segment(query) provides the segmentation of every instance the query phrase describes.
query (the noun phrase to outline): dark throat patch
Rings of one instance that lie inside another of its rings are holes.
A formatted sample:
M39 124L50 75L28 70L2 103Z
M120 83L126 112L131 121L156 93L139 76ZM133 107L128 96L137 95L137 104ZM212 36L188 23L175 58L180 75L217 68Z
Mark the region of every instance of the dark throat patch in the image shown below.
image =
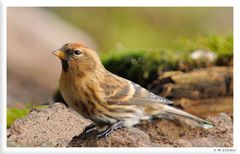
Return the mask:
M62 66L63 71L66 72L68 71L69 65L67 60L61 60Z

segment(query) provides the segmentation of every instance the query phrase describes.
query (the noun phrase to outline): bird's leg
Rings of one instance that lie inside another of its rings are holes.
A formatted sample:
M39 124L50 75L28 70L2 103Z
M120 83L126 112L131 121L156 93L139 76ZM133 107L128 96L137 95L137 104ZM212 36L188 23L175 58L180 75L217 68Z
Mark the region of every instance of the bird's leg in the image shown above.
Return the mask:
M115 130L119 129L123 127L123 121L119 121L117 122L112 125L108 127L103 131L98 133L97 136L97 138L107 137Z
M83 130L82 134L86 134L94 130L96 130L96 128L95 124L91 124L89 125Z
M79 138L81 140L85 139L90 133L90 132L94 132L92 131L97 130L97 126L96 128L95 124L91 124L87 126L80 135Z

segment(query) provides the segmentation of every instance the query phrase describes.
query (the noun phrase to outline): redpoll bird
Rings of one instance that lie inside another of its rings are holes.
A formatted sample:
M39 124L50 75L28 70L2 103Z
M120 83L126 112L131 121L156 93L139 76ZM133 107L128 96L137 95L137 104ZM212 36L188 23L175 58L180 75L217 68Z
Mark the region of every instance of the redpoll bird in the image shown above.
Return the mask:
M173 103L169 100L151 93L139 85L128 80L113 74L104 68L99 57L96 52L81 44L77 43L70 43L66 44L58 50L52 53L61 59L62 67L62 71L59 83L59 89L66 103L84 117L91 120L94 124L87 127L83 133L88 133L94 130L98 130L98 137L108 136L113 130L124 127L131 127L142 122L157 118L174 119L175 115L190 119L197 122L201 126L205 128L212 127L212 125L207 121L168 105Z

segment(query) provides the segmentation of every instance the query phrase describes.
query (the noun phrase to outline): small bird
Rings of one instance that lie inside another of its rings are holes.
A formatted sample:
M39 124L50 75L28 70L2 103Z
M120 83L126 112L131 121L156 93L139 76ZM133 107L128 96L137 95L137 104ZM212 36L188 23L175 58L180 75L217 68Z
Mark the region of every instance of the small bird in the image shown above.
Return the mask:
M173 102L167 99L154 94L137 84L114 74L105 69L97 53L93 50L79 43L68 43L52 53L61 59L62 71L59 82L59 89L66 103L84 117L91 120L94 124L87 126L83 132L86 134L92 132L93 130L97 130L97 138L106 137L115 130L124 127L131 127L137 124L155 119L175 119L175 116L179 116L190 119L197 122L201 127L206 128L214 127L211 123L188 113L170 106Z

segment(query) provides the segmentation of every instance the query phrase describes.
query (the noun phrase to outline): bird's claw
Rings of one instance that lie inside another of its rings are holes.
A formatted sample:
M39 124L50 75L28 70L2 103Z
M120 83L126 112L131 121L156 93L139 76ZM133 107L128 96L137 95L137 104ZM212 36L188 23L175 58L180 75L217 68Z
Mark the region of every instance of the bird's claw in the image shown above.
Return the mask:
M103 131L99 132L96 137L98 139L103 137L107 138L113 131L118 129L123 128L123 122L121 121L118 122L110 126Z
M98 133L96 138L98 139L103 137L107 138L113 131L113 129L109 128L107 128L107 129L103 131Z
M86 134L92 132L90 131L96 130L96 126L93 124L88 125L83 131L82 134Z
M80 139L85 139L88 135L89 133L95 130L97 131L96 128L97 127L93 124L91 124L87 126L80 135Z

